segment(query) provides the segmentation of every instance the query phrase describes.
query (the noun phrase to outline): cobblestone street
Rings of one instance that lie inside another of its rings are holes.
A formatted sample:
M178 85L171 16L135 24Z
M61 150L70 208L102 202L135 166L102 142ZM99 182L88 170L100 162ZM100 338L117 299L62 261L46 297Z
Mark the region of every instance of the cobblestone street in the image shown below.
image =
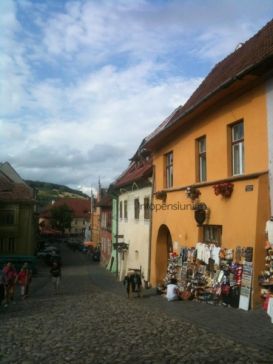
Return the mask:
M81 253L69 251L66 247L62 247L64 263L61 294L54 294L47 267L40 268L38 276L34 278L31 295L26 301L20 302L0 311L0 362L16 364L49 363L200 363L273 363L273 327L264 313L260 311L247 312L192 302L177 302L169 303L162 297L155 295L153 290L146 290L142 299L138 298L127 299L123 286L115 281L115 277Z

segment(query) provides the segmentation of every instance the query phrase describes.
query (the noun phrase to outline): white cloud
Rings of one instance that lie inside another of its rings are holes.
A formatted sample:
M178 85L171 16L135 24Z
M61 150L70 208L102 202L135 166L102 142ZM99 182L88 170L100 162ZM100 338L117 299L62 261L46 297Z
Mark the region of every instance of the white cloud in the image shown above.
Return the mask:
M272 3L268 0L264 0L262 7L260 1L254 0L250 3L247 1L223 0L219 2L212 0L203 1L197 0L193 2L187 1L171 1L155 4L150 1L93 1L69 2L65 8L65 12L54 15L43 25L44 35L43 44L47 52L53 56L62 56L70 59L73 53L73 60L105 61L109 56L121 56L125 54L132 59L145 60L161 56L168 57L170 52L177 51L177 47L186 54L193 52L202 57L209 57L214 61L234 50L235 46L246 39L269 19L272 11ZM204 48L204 39L209 39L209 44L205 46L204 52L200 52L200 47Z
M13 1L1 1L0 19L5 35L1 37L0 82L1 87L0 108L0 152L2 160L9 160L24 178L49 181L82 187L97 184L98 176L106 185L122 172L141 141L149 133L179 105L184 103L205 75L195 67L196 63L203 65L203 69L209 70L214 63L234 49L238 43L245 40L265 22L273 8L270 1L264 0L263 5L255 0L251 2L241 1L168 1L156 2L145 0L86 1L39 2L27 0Z

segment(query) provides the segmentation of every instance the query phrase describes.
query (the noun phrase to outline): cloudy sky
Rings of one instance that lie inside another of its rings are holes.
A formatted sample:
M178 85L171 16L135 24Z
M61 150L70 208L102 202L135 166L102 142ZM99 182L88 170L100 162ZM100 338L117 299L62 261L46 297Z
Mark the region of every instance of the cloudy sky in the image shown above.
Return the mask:
M273 0L108 0L0 0L0 7L0 93L0 162L9 161L23 178L63 184L86 191L97 186L98 177L105 186L115 179L128 165L128 160L134 153L141 141L178 106L183 104L214 65L257 31L273 17Z

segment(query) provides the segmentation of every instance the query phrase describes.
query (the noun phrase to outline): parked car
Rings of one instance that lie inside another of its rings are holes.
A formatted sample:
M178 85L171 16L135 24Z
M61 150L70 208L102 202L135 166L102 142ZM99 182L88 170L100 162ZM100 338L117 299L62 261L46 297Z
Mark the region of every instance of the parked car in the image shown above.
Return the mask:
M55 247L57 246L50 245L41 250L37 252L37 257L42 258L47 265L52 265L53 261L57 261L59 265L60 263L61 265L61 257L59 248Z
M60 254L60 250L57 247L53 246L48 246L46 247L41 250L37 252L37 257L46 257L46 256L51 254L53 253Z

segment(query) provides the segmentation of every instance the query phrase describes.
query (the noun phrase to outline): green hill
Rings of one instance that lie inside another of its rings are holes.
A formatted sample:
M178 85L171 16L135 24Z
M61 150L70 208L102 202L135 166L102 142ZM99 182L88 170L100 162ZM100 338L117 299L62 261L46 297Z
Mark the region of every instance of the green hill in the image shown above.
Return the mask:
M28 185L37 190L37 198L39 210L41 210L50 203L54 200L61 198L88 198L89 196L80 191L70 188L64 185L60 185L58 184L38 181L24 180Z

